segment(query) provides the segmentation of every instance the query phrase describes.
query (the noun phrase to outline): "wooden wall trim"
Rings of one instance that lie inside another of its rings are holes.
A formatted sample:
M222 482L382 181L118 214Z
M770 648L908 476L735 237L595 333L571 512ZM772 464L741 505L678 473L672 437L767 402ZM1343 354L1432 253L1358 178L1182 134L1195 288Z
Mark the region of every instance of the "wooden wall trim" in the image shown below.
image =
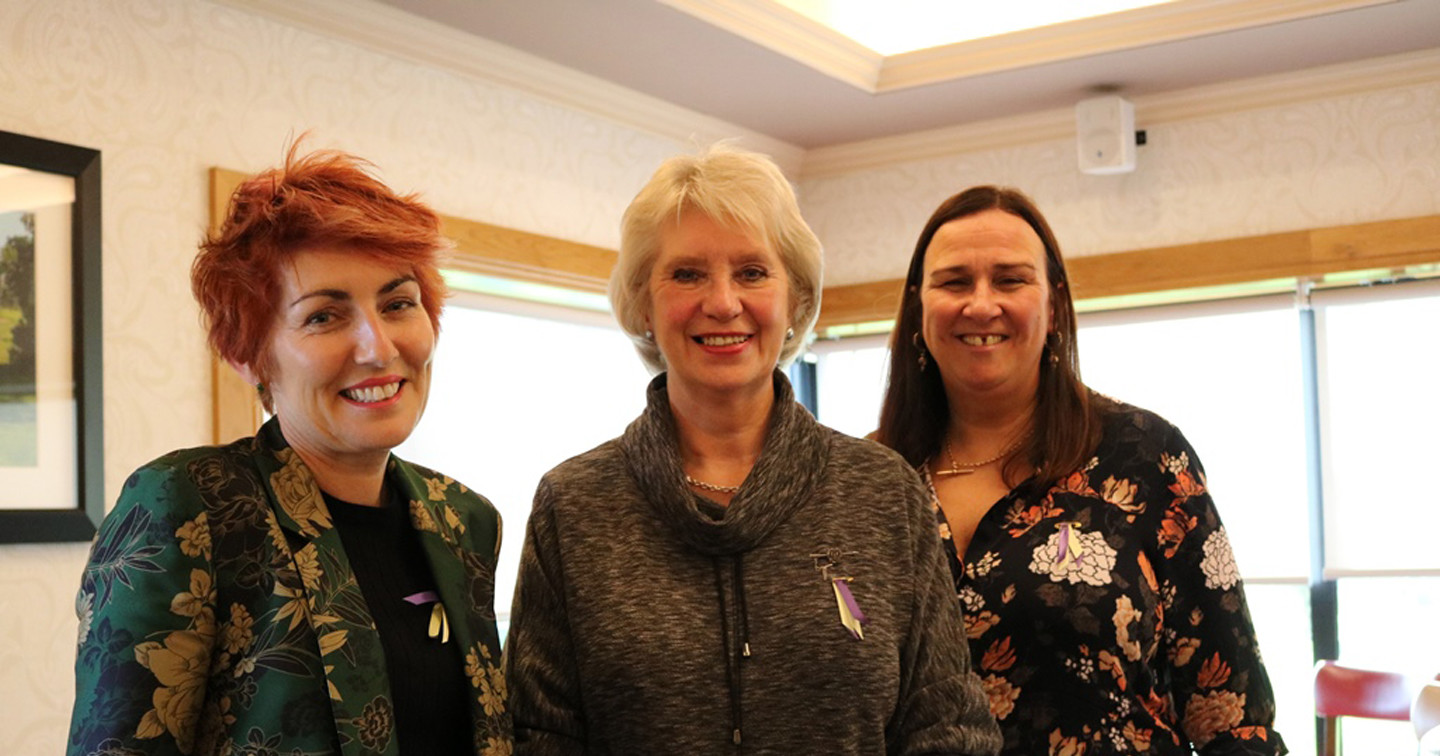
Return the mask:
M1074 297L1079 300L1285 278L1316 277L1332 273L1377 268L1395 268L1440 262L1440 214L1414 218L1347 225L1071 258L1066 261ZM903 279L825 288L817 329L843 325L892 319L897 312Z
M212 387L214 400L213 417L213 444L224 444L256 433L263 421L262 409L256 388L245 382L238 373L219 357L212 355Z
M617 253L607 249L471 220L442 216L442 233L456 244L447 266L462 271L542 283L590 292L604 292Z
M222 444L255 434L262 422L262 410L255 387L249 385L227 363L211 352L212 416L212 439L214 444ZM230 198L237 186L246 178L246 174L213 167L209 175L210 228L212 233L217 230L226 214Z

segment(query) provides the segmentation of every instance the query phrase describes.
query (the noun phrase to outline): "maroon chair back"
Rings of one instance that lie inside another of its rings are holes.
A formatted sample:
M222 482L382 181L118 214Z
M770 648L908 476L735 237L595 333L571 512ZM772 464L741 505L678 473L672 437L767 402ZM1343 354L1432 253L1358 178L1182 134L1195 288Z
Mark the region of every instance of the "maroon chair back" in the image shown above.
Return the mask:
M1410 705L1416 689L1415 681L1404 674L1347 667L1332 661L1322 661L1317 664L1315 672L1315 703L1317 715L1323 717L1353 716L1376 719L1408 721L1410 717Z
M1356 717L1409 722L1411 703L1421 681L1401 673L1362 669L1345 666L1329 660L1321 660L1315 667L1314 686L1316 716L1324 720L1321 747L1321 753L1327 756L1336 756L1339 752L1339 717Z

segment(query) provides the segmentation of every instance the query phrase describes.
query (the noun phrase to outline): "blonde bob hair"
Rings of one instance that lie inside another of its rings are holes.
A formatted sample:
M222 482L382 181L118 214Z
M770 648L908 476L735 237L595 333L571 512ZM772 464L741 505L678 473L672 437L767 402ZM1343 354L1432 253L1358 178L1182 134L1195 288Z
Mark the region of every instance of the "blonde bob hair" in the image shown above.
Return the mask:
M795 334L783 346L778 363L785 366L801 352L818 316L821 294L822 255L820 241L802 218L793 189L777 166L766 156L719 143L696 155L676 156L665 161L629 205L623 216L619 254L609 281L609 298L620 327L629 335L646 366L655 374L666 370L665 360L645 324L652 306L648 282L659 251L661 231L667 223L676 222L685 211L695 210L730 228L761 236L779 256L789 278L789 323Z

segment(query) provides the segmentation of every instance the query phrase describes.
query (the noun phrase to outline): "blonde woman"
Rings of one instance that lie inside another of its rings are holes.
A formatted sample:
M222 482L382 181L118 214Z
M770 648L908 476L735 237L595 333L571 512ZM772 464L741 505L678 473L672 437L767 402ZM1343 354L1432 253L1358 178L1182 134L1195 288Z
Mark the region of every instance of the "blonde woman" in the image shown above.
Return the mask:
M791 188L769 159L722 148L666 161L634 200L624 216L620 257L610 283L614 311L649 367L661 373L648 388L648 407L622 436L553 469L540 483L526 534L506 653L519 754L773 753L778 754L989 754L1000 742L977 679L969 668L959 615L921 481L897 454L822 427L797 403L779 366L796 356L818 314L821 248L800 216Z

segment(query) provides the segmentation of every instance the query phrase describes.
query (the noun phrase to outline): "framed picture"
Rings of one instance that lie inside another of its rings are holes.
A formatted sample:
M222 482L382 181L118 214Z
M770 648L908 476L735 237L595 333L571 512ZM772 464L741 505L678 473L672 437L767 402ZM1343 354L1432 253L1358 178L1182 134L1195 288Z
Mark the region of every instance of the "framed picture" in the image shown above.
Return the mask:
M104 511L101 346L101 156L96 150L0 131L0 543L80 541L90 540Z

